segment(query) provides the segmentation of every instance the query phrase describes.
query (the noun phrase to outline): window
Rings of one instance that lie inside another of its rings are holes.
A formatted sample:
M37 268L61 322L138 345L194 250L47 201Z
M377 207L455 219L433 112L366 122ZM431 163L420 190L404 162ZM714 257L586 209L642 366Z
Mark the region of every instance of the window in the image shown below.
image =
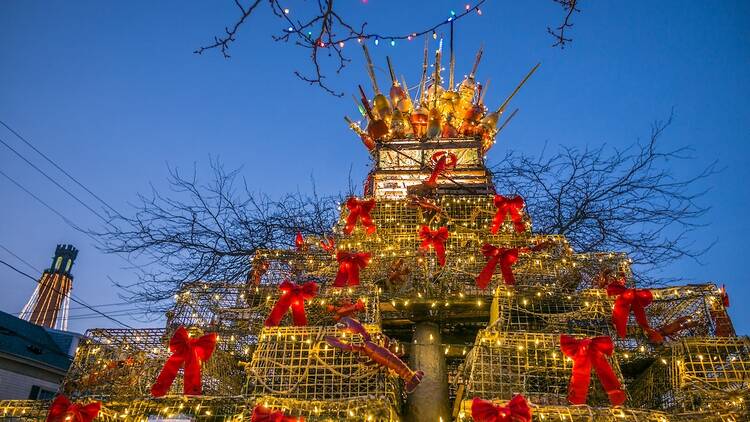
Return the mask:
M33 385L31 389L29 396L29 400L50 400L54 398L56 394L55 391L49 390L39 386Z

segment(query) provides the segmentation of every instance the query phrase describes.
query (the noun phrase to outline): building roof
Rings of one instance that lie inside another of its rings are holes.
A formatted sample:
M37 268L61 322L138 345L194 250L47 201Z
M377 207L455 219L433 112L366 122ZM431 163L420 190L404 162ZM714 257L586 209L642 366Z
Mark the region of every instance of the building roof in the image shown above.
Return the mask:
M59 369L66 372L72 361L66 350L62 350L58 344L43 327L18 318L10 314L0 311L0 354L5 354L28 361L42 363ZM63 335L59 331L55 335ZM70 336L76 335L70 332Z

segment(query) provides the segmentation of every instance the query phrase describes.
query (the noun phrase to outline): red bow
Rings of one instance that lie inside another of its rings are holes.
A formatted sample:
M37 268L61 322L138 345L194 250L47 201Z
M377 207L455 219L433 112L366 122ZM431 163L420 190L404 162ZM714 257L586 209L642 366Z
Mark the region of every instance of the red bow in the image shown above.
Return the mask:
M632 310L638 325L648 332L653 331L650 326L645 312L645 308L650 305L653 300L652 293L647 289L630 289L619 283L615 282L606 287L608 296L617 296L614 305L612 313L612 321L620 338L626 338L627 324L629 315Z
M440 151L433 154L430 161L433 163L433 170L429 178L423 183L426 185L433 188L437 186L437 180L439 176L455 168L457 163L457 158L455 154L444 151Z
M281 411L275 411L260 405L254 407L251 418L251 422L304 422L305 419L302 417L292 417L284 415Z
M614 350L614 346L611 338L604 336L578 340L573 337L563 334L560 338L560 348L565 355L573 359L572 373L569 385L568 401L573 405L586 404L591 375L591 368L595 370L601 384L608 395L612 405L619 406L625 402L626 396L616 375L605 356L611 356Z
M445 266L445 243L450 235L447 227L443 226L438 229L433 231L426 225L421 227L419 235L422 240L419 250L427 250L431 247L434 248L440 266Z
M496 234L505 220L507 216L509 216L517 232L525 232L526 229L521 217L521 211L525 204L523 198L517 195L511 198L506 197L502 195L495 195L493 202L497 210L492 222L491 229L491 234Z
M373 233L377 230L370 213L376 204L375 199L363 200L359 200L353 197L352 197L347 200L346 205L349 211L343 232L348 235L352 233L358 221L360 221L364 227L368 235Z
M101 406L101 402L93 402L86 405L81 405L70 402L68 398L62 395L58 395L54 400L47 415L46 422L91 422L98 416Z
M495 405L490 401L483 400L475 397L472 401L471 411L472 419L476 422L531 422L532 413L527 401L521 394L515 396L504 406Z
M322 249L328 252L333 252L335 249L335 241L332 239L328 239L327 237L320 241L320 245Z
M729 296L726 289L725 285L722 285L721 292L721 297L722 303L725 308L728 308L730 305Z
M334 287L355 286L360 284L359 271L368 265L370 258L370 253L351 253L343 251L338 251L336 258L339 263L339 268L333 284Z
M305 242L302 233L298 231L295 237L295 246L298 251L303 251L305 248Z
M214 351L217 340L217 333L210 333L197 338L190 338L188 333L184 326L180 326L175 332L170 341L169 348L172 354L164 365L151 390L152 397L162 397L167 393L177 375L180 368L184 366L184 395L202 395L201 371L202 363L208 360Z
M304 305L304 301L312 299L316 296L319 287L317 283L313 282L307 282L302 285L298 285L288 280L286 280L278 286L282 293L265 322L264 325L268 327L274 326L278 326L281 320L291 307L293 324L296 326L307 326L307 320Z
M512 270L512 265L517 261L520 250L517 248L502 248L496 247L490 244L485 244L482 248L482 253L488 260L487 264L476 279L477 286L481 289L485 289L489 284L499 262L501 271L505 284L510 285L515 285L515 279Z

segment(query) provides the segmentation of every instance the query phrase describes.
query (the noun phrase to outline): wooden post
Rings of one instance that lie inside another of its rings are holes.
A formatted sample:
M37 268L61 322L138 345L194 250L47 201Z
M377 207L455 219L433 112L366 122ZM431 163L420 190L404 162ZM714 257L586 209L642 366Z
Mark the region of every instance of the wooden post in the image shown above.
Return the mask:
M451 420L450 416L448 383L445 356L442 344L439 325L431 322L420 322L416 324L411 346L410 363L411 368L424 371L425 375L420 385L408 396L406 410L406 420L410 422L447 422Z

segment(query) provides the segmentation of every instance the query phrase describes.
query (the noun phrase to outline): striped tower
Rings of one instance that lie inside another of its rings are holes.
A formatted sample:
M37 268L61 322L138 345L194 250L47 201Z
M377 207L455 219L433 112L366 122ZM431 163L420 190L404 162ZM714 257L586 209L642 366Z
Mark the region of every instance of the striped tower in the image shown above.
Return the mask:
M35 324L54 329L67 330L69 307L73 277L70 272L79 251L71 245L57 245L51 267L44 271L33 294L20 313L19 317Z

